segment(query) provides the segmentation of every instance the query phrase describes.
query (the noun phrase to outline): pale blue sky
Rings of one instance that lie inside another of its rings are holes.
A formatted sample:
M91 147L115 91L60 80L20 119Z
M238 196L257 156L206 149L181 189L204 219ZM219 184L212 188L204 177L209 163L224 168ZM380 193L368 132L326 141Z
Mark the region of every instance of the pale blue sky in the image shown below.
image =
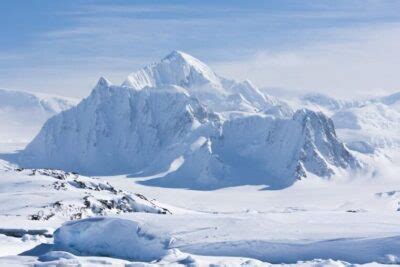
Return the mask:
M230 78L249 79L259 86L279 87L300 91L317 91L346 96L360 94L376 94L400 91L400 79L398 73L400 65L400 1L371 0L315 1L104 1L2 0L0 4L0 88L19 89L79 97L86 96L101 75L118 84L131 72L151 62L157 61L172 50L182 50L197 57L213 67L216 72Z

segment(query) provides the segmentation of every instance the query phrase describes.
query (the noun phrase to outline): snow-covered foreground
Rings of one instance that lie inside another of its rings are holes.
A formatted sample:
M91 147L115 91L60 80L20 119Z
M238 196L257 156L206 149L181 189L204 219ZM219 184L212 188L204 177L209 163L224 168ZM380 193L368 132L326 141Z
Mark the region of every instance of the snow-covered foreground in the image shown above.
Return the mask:
M139 192L151 199L155 198L173 214L160 214L112 212L112 219L93 219L69 223L56 232L55 238L36 234L22 233L22 237L12 237L4 229L46 230L50 233L68 219L60 215L46 220L30 220L27 211L34 211L57 197L63 199L79 199L81 189L72 188L53 195L48 189L43 190L34 184L57 179L43 176L36 177L37 181L29 181L29 170L13 172L9 170L2 173L0 229L4 230L0 237L1 265L30 264L80 263L87 267L105 264L122 265L140 261L155 262L159 265L169 265L174 264L207 266L211 264L219 264L227 266L260 266L283 263L310 266L345 266L349 264L384 263L399 263L400 228L398 207L400 192L396 177L390 172L381 171L379 177L333 177L331 181L311 177L283 190L266 190L261 186L242 186L210 191L201 191L145 186L137 182L148 178L134 178L125 176L101 177L98 183L108 180L112 186L133 192ZM12 179L5 180L5 173L12 174ZM7 162L2 162L2 166L10 166Z

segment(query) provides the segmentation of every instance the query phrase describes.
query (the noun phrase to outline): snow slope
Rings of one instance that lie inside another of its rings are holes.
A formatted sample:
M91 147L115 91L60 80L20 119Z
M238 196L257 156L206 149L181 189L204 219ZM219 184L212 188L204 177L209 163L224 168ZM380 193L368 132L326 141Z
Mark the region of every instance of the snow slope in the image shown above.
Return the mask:
M113 262L117 267L123 263L119 260L111 257L124 258L126 264L137 260L135 247L140 245L141 257L153 256L157 264L172 264L210 266L218 262L222 266L238 266L246 263L251 266L270 266L269 262L280 264L289 263L299 266L324 266L335 264L339 266L350 266L355 263L399 263L398 234L400 227L398 222L399 216L397 209L400 195L395 192L398 187L398 175L391 180L383 174L379 174L379 179L362 178L340 182L336 180L327 181L312 177L283 190L267 191L259 187L244 186L213 191L197 191L182 189L152 188L143 186L124 176L107 178L117 182L115 188L122 187L135 192L143 192L147 195L184 208L179 212L175 212L171 215L136 213L122 213L113 215L112 224L108 225L108 219L93 219L68 223L58 231L62 233L61 239L51 240L29 240L37 237L26 235L24 239L7 237L7 241L0 243L0 251L5 251L5 255L15 255L16 251L24 256L11 256L0 258L0 264L36 263L40 264L66 261L72 254L56 253L57 250L74 252L71 261L94 265L109 264ZM24 227L28 229L59 228L61 221L52 219L45 221L29 221L26 216L9 216L8 211L1 211L0 228ZM38 188L19 178L19 171L10 178L7 183L22 184L12 190L13 186L5 187L6 181L1 185L8 198L15 194L14 201L31 191L27 188ZM24 209L11 209L15 214L22 213L36 206L41 206L41 202L29 196L31 207ZM151 252L160 254L146 254L148 243L158 249ZM47 187L36 191L46 199ZM86 228L90 229L77 236L76 230ZM124 246L120 239L131 242L133 246ZM58 197L65 199L69 194L63 194ZM120 225L116 219L117 217L124 220ZM57 178L48 178L50 183ZM20 203L27 203L21 197ZM4 207L10 205L3 201ZM2 248L8 246L8 252ZM25 183L25 189L21 186Z
M298 110L291 119L281 119L269 116L257 115L240 117L225 122L216 138L202 140L202 145L194 152L185 157L185 161L179 169L162 177L143 182L147 185L168 186L188 188L203 188L208 185L218 185L217 187L242 185L247 184L261 184L267 185L269 189L278 189L292 185L296 180L307 177L307 173L312 173L322 177L328 177L332 175L336 168L358 168L358 162L337 139L335 133L332 122L321 113L317 113L306 110ZM194 180L198 186L193 185ZM197 179L187 179L192 177Z
M175 217L171 216L165 220L161 219L167 227L162 226L151 218L140 218L135 217L126 219L112 218L94 218L66 223L55 232L54 249L72 252L77 255L96 256L100 255L137 261L162 260L170 252L182 254L182 263L185 258L189 261L182 252L213 256L231 256L246 255L244 256L274 263L295 263L300 260L309 261L319 257L324 259L328 258L361 264L375 261L381 263L400 263L400 253L396 247L400 242L400 236L373 238L348 238L320 241L306 240L295 243L289 243L282 241L266 241L261 238L251 239L252 233L248 233L247 240L242 239L234 240L230 238L223 239L219 242L215 242L215 237L228 230L213 229L213 237L205 238L205 233L192 232L192 240L187 240L185 234L179 233L183 224L177 221ZM208 227L201 228L204 232L209 233L218 218L212 218ZM243 218L231 218L231 222L243 228ZM192 225L203 226L201 220L206 219L194 216ZM219 221L218 225L229 228L226 224L230 221ZM248 223L254 223L253 218L250 214ZM163 233L166 229L173 237ZM175 229L170 229L175 221ZM177 217L187 222L185 218ZM116 234L115 228L120 229ZM200 235L204 239L197 239ZM194 259L190 260L195 263Z
M181 52L174 52L159 63L138 72L128 79L130 87L112 85L102 77L91 94L76 107L57 115L46 122L41 131L22 153L20 159L21 166L55 168L88 174L104 175L125 173L146 176L164 173L163 178L157 177L147 184L156 185L208 189L241 184L264 184L272 188L286 187L310 173L329 178L337 169L355 169L360 165L338 139L331 121L325 115L308 110L292 111L280 102L273 106L260 98L260 92L247 82L240 84L220 78L201 62ZM233 95L239 96L240 101L226 109L229 104ZM252 108L243 113L243 103ZM221 112L216 111L215 105L223 107Z
M0 219L6 218L11 221L20 219L26 223L31 221L33 223L41 221L48 221L52 223L58 223L70 220L94 216L105 215L113 215L128 212L150 212L160 214L170 214L170 211L161 207L156 203L139 194L133 194L119 189L106 182L101 181L97 179L57 170L41 169L25 169L17 168L0 160L0 200L2 204L0 207ZM16 228L13 235L21 236L25 233L18 234L18 225L9 225ZM5 233L0 229L0 233Z
M212 125L219 121L216 115L207 111L196 99L190 97L183 88L175 86L168 86L160 90L149 88L139 91L132 90L126 87L112 86L105 79L101 79L89 97L81 102L77 107L64 112L50 120L44 125L42 131L26 149L22 159L25 165L45 165L62 169L79 171L81 173L101 174L139 172L151 167L151 171L159 171L182 153L182 148L179 143L195 141L197 136L204 132L208 135L213 129Z
M396 93L391 95L364 100L355 101L353 100L339 100L319 94L308 95L302 98L302 104L309 108L317 110L321 110L330 115L338 131L339 136L347 143L348 147L356 151L364 153L374 153L375 150L394 149L400 147L400 139L397 133L400 132L400 93Z
M328 113L348 108L359 107L365 104L365 101L355 100L347 100L337 99L323 94L317 93L310 93L300 97L300 101L307 106L307 107L312 109L313 107L318 109L323 109L323 111Z
M165 256L168 246L172 242L171 238L153 234L145 227L134 221L115 218L90 218L84 220L67 222L55 232L54 242L55 246L54 249L57 250L69 251L75 254L93 256L100 255L131 260L142 261L150 261L157 260Z
M73 99L48 95L31 93L27 92L10 90L0 89L0 142L4 143L21 142L29 142L39 131L44 122L50 117L77 104L77 100Z

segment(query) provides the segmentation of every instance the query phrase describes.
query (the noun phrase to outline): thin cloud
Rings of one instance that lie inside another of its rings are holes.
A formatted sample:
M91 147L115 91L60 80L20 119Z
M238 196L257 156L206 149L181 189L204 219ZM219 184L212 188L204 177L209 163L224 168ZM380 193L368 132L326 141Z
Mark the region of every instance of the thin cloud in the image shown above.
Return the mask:
M242 79L249 78L260 86L289 88L295 91L307 92L316 91L344 97L352 97L360 95L392 93L391 92L400 91L400 80L398 76L398 67L400 63L400 51L397 44L400 43L400 24L385 24L378 27L355 28L343 30L334 30L330 32L333 38L328 42L324 41L283 51L271 51L265 50L259 51L246 60L227 62L214 62L214 67L221 73ZM343 39L333 43L332 39Z
M347 1L337 1L334 5L327 1L286 1L276 6L263 5L260 1L257 5L233 4L229 6L205 4L187 5L146 4L134 5L86 5L60 12L60 18L69 21L60 27L53 27L44 31L34 32L28 43L7 53L0 63L0 87L18 87L74 96L85 96L100 75L114 79L117 84L128 74L148 63L153 62L175 49L183 50L214 66L216 71L228 77L249 78L261 86L281 86L306 90L334 91L339 94L349 91L360 93L365 88L393 90L397 84L393 75L398 51L390 45L398 43L398 25L387 22L400 20L396 7L400 7L400 3L389 1L356 1L350 5Z

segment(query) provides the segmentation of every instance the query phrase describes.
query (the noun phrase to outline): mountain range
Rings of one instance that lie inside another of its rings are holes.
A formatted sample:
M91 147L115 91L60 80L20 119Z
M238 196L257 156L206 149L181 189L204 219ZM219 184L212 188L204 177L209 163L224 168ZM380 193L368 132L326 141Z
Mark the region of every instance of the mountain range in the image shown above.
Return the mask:
M206 189L243 184L264 184L269 188L280 188L288 186L310 174L328 178L339 169L357 169L361 164L338 138L332 120L321 112L304 109L295 110L284 102L263 93L248 81L238 82L220 77L201 61L183 52L174 51L159 62L150 65L128 76L122 85L114 85L104 78L100 79L90 95L76 106L53 117L46 122L40 132L20 155L20 162L24 167L55 168L92 175L104 175L128 173L134 176L155 176L147 184L171 187Z
M72 107L78 103L77 99L28 92L12 90L0 89L0 142L4 143L21 142L29 142L39 131L46 120L52 116Z

